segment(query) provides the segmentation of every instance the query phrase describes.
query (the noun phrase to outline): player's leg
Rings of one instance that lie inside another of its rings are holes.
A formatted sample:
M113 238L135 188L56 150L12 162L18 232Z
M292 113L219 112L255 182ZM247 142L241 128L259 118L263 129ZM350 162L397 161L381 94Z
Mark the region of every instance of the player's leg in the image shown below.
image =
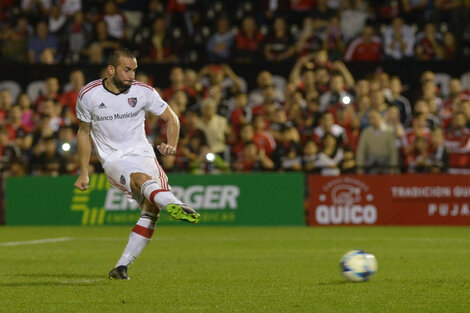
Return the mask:
M199 222L200 216L193 208L177 199L169 189L167 181L163 178L159 179L159 181L152 179L152 177L143 173L135 172L130 175L130 185L133 193L139 193L146 199L158 206L166 209L173 218L195 223Z
M142 204L142 209L141 216L129 236L129 241L114 269L109 272L108 276L113 279L128 279L127 270L130 264L136 259L151 240L155 226L159 216L159 208L154 204L145 199Z

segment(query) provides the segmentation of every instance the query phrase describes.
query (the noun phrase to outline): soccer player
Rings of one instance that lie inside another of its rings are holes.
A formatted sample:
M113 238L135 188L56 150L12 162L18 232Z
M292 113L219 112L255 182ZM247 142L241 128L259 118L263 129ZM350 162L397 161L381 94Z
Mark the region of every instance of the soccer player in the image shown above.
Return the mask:
M80 165L80 174L74 185L82 191L87 190L89 186L88 168L91 149L91 138L108 179L111 184L141 204L142 212L140 218L130 234L128 243L120 259L108 275L111 279L129 279L127 273L128 266L136 259L151 239L161 209L165 208L173 218L195 223L199 221L200 215L193 209L180 201L171 193L167 176L157 160L152 146L146 138L144 130L145 111L151 112L167 122L167 143L161 143L156 147L162 155L174 155L176 151L180 126L178 118L174 112L153 88L143 83L134 80L137 66L137 60L129 50L122 48L117 50L109 57L107 69L107 78L93 81L82 88L78 96L76 108L79 127L77 136Z

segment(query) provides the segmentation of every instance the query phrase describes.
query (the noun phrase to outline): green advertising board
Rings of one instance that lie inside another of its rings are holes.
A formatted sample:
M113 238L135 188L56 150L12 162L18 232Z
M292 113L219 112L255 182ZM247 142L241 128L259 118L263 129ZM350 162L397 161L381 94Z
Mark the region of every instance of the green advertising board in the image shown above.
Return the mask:
M198 210L201 215L200 224L213 225L304 225L304 175L299 173L265 174L249 174L199 175L177 174L170 175L169 180L176 197ZM76 177L72 176L50 177L29 177L7 178L6 183L6 225L130 225L135 223L140 215L140 209L135 201L129 201L123 193L110 185L103 174L90 175L90 188L84 192L72 187ZM166 212L162 212L159 224L182 224L182 222L173 220Z

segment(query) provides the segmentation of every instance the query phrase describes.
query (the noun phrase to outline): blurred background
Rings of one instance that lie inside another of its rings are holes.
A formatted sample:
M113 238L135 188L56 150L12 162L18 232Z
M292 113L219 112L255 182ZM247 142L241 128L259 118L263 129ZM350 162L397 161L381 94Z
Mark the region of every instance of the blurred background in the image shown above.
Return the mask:
M158 157L168 173L298 172L334 176L345 174L447 173L466 174L470 165L470 61L470 0L388 0L377 1L355 0L269 0L241 1L177 0L94 1L86 0L0 0L0 172L3 177L32 175L37 176L77 175L78 166L75 105L79 90L88 82L104 75L108 54L117 47L126 47L135 52L139 65L136 79L155 87L178 115L182 125L178 153L173 157ZM165 140L165 125L149 114L146 124L146 132L150 141L156 144ZM96 155L91 157L90 173L103 173Z

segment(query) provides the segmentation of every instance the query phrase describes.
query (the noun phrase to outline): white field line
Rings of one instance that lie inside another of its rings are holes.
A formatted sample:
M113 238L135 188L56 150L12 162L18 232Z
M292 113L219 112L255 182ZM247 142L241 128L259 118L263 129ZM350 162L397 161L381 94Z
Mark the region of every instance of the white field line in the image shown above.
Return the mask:
M47 243L51 243L69 241L73 239L74 238L66 237L61 237L57 238L49 238L36 240L22 241L1 242L0 241L0 246L10 246L29 245L42 244Z
M99 278L101 279L89 279L71 280L63 280L59 281L59 283L66 284L76 284L87 283L91 283L100 281L104 281L107 279L103 278Z

